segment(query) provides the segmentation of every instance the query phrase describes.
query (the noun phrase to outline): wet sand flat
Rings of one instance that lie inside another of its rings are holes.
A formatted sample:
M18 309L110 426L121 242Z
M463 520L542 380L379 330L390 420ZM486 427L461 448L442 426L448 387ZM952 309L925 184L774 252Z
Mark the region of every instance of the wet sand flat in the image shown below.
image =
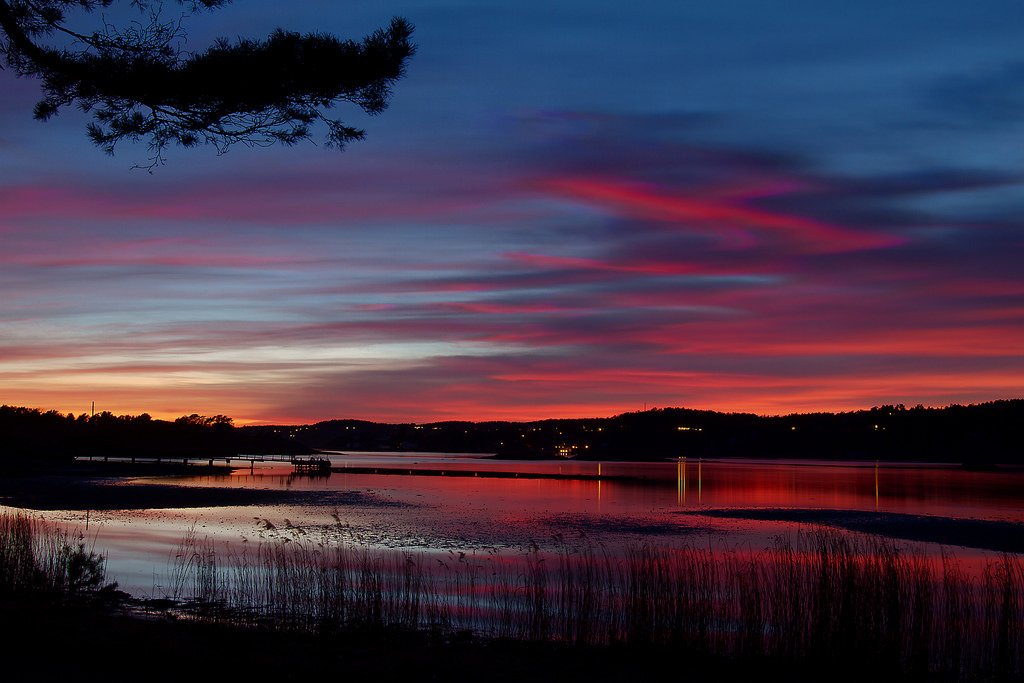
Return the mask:
M704 510L696 514L708 517L801 523L826 526L904 540L938 543L999 552L1024 553L1024 523L896 513L825 509L760 509L738 509ZM685 512L680 514L689 515L694 513Z

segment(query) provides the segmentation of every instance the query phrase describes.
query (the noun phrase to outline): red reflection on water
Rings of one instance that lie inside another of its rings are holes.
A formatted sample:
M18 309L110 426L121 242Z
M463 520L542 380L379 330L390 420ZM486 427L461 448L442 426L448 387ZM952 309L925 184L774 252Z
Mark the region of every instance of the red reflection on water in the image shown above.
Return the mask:
M640 543L669 547L685 544L719 550L741 547L756 553L770 546L776 537L789 537L809 527L804 523L711 516L702 512L757 508L866 511L1024 522L1024 471L971 472L949 467L894 466L869 462L854 464L695 460L642 463L561 461L521 462L430 455L362 454L357 457L332 456L336 470L328 477L294 476L287 465L245 467L228 476L183 478L174 483L193 486L283 489L303 493L294 504L124 513L136 522L117 534L117 545L130 546L133 533L150 556L189 520L198 521L202 533L230 528L234 537L247 536L253 541L274 540L263 519L281 528L305 527L311 538L339 520L347 535L333 536L334 541L428 552L456 548L474 552L492 548L519 556L533 541L551 551L561 538L570 543L594 543L615 553ZM953 552L967 563L980 563L990 552L957 548ZM910 544L938 558L939 545ZM433 476L407 474L419 470L435 472ZM166 563L167 549L154 559ZM563 478L529 478L540 473ZM159 529L159 538L144 538ZM169 517L176 520L162 529Z
M183 482L194 485L323 490L370 489L384 491L403 500L444 507L460 503L527 517L552 510L588 513L601 506L601 512L643 515L659 510L715 508L798 508L879 511L1024 522L1024 471L975 472L947 466L890 465L875 463L842 464L819 462L794 462L687 460L648 463L561 461L507 461L477 458L451 458L417 454L413 456L362 454L356 458L332 456L336 472L327 478L292 476L287 466L235 470L231 477L200 477Z
M136 592L153 592L187 529L234 543L282 540L296 528L303 531L290 540L335 542L427 552L456 548L472 553L494 549L520 559L534 541L549 553L560 543L593 544L617 554L641 542L667 548L681 545L753 553L764 552L777 536L791 537L808 526L802 523L709 516L702 512L748 508L852 510L1024 522L1024 471L971 472L949 467L893 466L873 463L847 464L680 460L656 463L590 462L572 461L518 462L418 455L365 454L355 458L332 456L336 468L377 466L403 474L377 474L339 470L326 477L294 476L288 464L235 470L230 476L141 479L137 483L289 490L300 493L294 504L94 513L87 534L99 548L109 552L115 579ZM970 572L979 571L990 552L957 548L953 551ZM939 545L910 544L937 559ZM436 476L408 475L418 469L445 472ZM559 475L564 478L529 478L536 474Z

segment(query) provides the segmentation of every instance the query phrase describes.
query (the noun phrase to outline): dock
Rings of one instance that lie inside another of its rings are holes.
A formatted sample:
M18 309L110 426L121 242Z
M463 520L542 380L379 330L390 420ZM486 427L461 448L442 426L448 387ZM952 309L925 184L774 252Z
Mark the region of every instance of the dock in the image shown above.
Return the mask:
M292 465L295 472L308 473L320 473L329 474L331 470L331 462L326 456L300 456L284 454L237 454L221 456L183 456L179 457L151 456L91 456L75 457L76 460L129 463L136 464L140 463L194 465L204 463L212 466L217 462L222 462L229 465L236 461L247 463L252 471L256 462L287 463Z
M319 456L314 456L306 458L296 457L292 458L291 462L296 472L313 473L322 473L329 474L331 470L331 462L327 457Z

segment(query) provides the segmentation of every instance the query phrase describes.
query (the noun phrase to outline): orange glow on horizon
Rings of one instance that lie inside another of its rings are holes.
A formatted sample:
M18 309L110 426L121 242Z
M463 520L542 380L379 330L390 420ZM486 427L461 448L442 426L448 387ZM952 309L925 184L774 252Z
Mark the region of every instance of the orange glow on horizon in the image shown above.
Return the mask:
M262 425L308 424L335 419L354 419L382 423L427 423L447 421L487 422L492 421L528 422L550 419L573 419L606 418L626 413L644 411L645 405L589 403L550 405L542 409L535 406L524 406L511 408L475 406L475 411L468 406L463 411L452 405L418 413L389 413L385 411L353 410L331 414L300 415L277 413L258 403L209 402L205 401L182 402L179 407L169 407L165 399L157 405L144 399L126 401L97 394L95 411L122 415L148 414L155 419L172 421L181 416L196 413L206 415L222 414L232 418L235 426ZM881 405L901 403L929 408L943 408L955 403L964 404L1020 398L1020 394L1006 394L970 401L923 402L902 400L897 396L891 399L857 400L865 391L853 392L849 398L837 398L835 388L804 391L802 399L768 399L747 403L718 401L650 404L645 409L676 408L769 416L780 416L803 413L860 411ZM80 404L56 400L31 402L6 400L3 404L76 414L90 413L90 401Z

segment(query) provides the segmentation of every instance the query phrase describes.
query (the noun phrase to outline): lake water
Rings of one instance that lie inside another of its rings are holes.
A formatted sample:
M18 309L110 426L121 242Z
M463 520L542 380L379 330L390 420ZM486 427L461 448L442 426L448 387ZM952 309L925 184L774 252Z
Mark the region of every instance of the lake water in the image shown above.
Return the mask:
M493 460L470 455L414 453L351 453L330 455L335 471L328 476L293 475L289 464L256 463L223 476L139 478L119 485L175 484L185 486L287 490L297 494L292 504L95 512L52 511L45 516L78 526L97 549L109 553L109 571L123 588L138 595L160 595L177 546L188 530L236 548L264 541L322 543L343 542L354 546L431 553L522 553L533 543L543 548L580 543L603 546L609 553L638 544L765 548L776 537L795 533L809 522L835 521L874 524L878 520L912 520L920 528L921 516L946 520L976 520L979 524L956 537L961 546L944 548L970 561L992 555L985 544L970 542L975 528L1012 533L1024 519L1024 471L972 472L948 466L790 461L685 460L651 463ZM940 550L933 536L903 535L913 545L930 554ZM818 511L804 517L786 518L795 511ZM781 520L769 518L784 510Z

